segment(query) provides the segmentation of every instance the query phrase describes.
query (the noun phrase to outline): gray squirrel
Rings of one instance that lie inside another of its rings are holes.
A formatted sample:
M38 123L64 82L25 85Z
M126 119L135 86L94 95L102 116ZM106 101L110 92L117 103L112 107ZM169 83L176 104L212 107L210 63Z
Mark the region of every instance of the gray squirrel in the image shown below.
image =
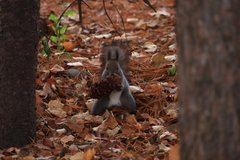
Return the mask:
M102 63L101 68L102 69L101 74L101 80L113 75L114 74L118 74L121 78L121 90L114 90L109 94L111 95L96 100L92 107L91 112L92 115L97 115L103 112L107 109L113 106L120 106L125 108L128 109L131 114L135 114L136 112L136 104L134 99L130 91L129 85L128 81L126 77L128 69L128 64L129 56L127 52L125 52L125 50L123 46L119 45L113 43L113 44L104 47L100 59Z

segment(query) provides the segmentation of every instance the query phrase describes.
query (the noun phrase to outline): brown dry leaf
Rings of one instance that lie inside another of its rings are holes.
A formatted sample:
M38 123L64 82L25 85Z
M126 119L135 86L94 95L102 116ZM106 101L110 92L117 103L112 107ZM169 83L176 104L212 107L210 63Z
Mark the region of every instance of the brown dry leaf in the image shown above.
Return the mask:
M126 118L126 123L130 125L134 125L134 124L138 123L135 116L133 115L127 115Z
M94 148L92 149L88 149L83 155L84 160L91 160L96 153L95 149Z
M42 81L48 78L50 73L50 71L48 70L43 70L43 72L42 70L40 74L39 72L39 79Z
M60 118L65 118L66 116L66 112L60 108L59 108L55 106L51 107L49 107L48 110L50 113Z
M126 123L131 125L135 127L136 129L141 130L143 128L141 124L137 122L136 117L133 115L130 115L126 116Z
M36 93L35 96L36 94L36 106L39 107L40 107L43 102L41 97Z
M145 90L145 94L150 95L156 95L154 96L159 95L160 95L160 94L162 91L163 87L161 85L148 83L145 87L144 90Z
M114 129L117 125L118 127L118 122L117 121L113 115L112 113L108 115L110 116L107 118L107 119L103 121L102 125L109 128Z
M169 160L179 160L180 159L179 154L179 145L177 144L173 146L170 146L169 156Z
M42 83L42 80L38 78L36 78L36 84L39 85Z
M74 46L75 47L73 43L71 42L65 42L60 45L63 46L64 46L65 50L69 52L69 51L73 51Z
M53 66L50 70L53 74L54 73L63 72L64 70L65 69L61 66L57 64Z
M140 28L144 30L146 29L147 25L146 21L145 23L144 20L141 19L141 20L137 22L135 26L138 28Z
M69 98L71 99L67 99L66 102L69 103L73 103L75 101L74 98Z
M113 129L108 129L106 130L106 134L110 137L111 137L117 134L121 128L118 126Z
M31 156L27 156L22 159L23 160L36 160L36 158Z
M65 136L60 139L60 140L63 144L67 144L66 143L74 141L75 137L71 135L67 136Z
M146 48L145 52L151 52L152 53L156 51L157 49L157 45L150 41L148 42L146 42L143 47Z
M75 26L71 26L67 28L66 33L67 34L72 34L81 33L82 29L82 27L77 26L79 25L73 25Z
M73 121L72 120L68 120L65 124L68 128L78 133L81 133L82 132L84 128L84 124L80 124Z
M95 137L96 138L93 134L88 133L86 134L85 135L84 140L89 141L95 141Z
M79 152L70 157L70 160L85 160L83 156L84 156L84 153L83 152Z
M48 96L48 93L49 95L52 91L52 90L49 84L47 83L45 83L42 90L37 90L37 92L39 95L40 96L44 96L44 97Z
M125 123L123 123L122 126L121 130L123 134L128 135L133 134L137 131L136 128Z
M49 84L56 84L56 80L52 78L48 78L47 81Z
M66 112L62 109L64 105L65 104L63 104L58 100L51 100L48 104L48 108L49 106L48 110L50 113L60 118L62 118L66 117Z
M149 124L157 125L161 125L161 122L158 120L150 116L149 114L144 113L140 115L144 118L147 118L149 120Z
M53 142L48 138L46 138L43 140L43 144L49 147L53 148L54 146Z
M71 106L63 106L62 110L63 108L63 112L64 110L68 115L72 115L73 110Z
M61 108L65 105L63 104L58 100L51 100L50 102L49 100L48 107L50 107L50 108L54 106L58 108Z
M137 123L133 125L136 129L140 130L144 128L143 127L140 123Z
M150 27L156 27L157 26L159 22L159 18L154 18L156 19L153 19L148 22L147 21L147 26Z
M151 59L154 64L158 65L162 64L166 62L165 58L161 52L158 53L153 55Z

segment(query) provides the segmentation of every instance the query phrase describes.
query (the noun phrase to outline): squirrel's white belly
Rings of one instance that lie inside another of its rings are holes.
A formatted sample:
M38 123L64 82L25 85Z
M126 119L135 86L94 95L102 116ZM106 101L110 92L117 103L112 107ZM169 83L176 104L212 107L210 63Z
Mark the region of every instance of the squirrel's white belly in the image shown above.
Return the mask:
M122 93L122 91L119 91L113 90L109 96L110 100L109 102L109 106L107 107L110 107L114 105L121 106L120 97Z

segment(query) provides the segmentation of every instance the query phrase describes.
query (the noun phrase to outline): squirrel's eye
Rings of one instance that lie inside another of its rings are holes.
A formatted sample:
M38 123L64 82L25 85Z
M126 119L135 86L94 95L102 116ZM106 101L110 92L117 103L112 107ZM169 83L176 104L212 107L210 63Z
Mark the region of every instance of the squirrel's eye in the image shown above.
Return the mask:
M108 70L108 67L105 68Z

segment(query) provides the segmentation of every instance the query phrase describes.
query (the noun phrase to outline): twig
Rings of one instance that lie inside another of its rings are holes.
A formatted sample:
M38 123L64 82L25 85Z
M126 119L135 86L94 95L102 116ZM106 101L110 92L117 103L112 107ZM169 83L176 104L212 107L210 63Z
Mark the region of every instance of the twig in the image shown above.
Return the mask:
M82 10L82 2L91 10L92 10L88 4L83 0L78 0L78 4L79 14L79 21L80 25L84 28L83 23ZM78 23L77 21L76 23Z
M81 25L83 25L82 12L82 1L84 0L78 0L78 5L79 17L79 21Z
M58 19L59 22L60 20L68 8L70 8L70 6L77 0L75 0L71 3L70 4L62 13Z
M83 0L81 1L91 10L92 10L90 6Z
M150 8L156 12L157 12L155 9L148 0L143 0Z
M116 6L113 2L113 0L110 2L114 7L116 11L117 11L119 16L120 16L124 29L126 40L127 42L127 37L125 25L123 18L120 13Z
M103 0L103 7L106 14L108 18L113 26L113 27L119 36L121 36L121 35L117 30L114 25L111 19L106 10L105 1Z

